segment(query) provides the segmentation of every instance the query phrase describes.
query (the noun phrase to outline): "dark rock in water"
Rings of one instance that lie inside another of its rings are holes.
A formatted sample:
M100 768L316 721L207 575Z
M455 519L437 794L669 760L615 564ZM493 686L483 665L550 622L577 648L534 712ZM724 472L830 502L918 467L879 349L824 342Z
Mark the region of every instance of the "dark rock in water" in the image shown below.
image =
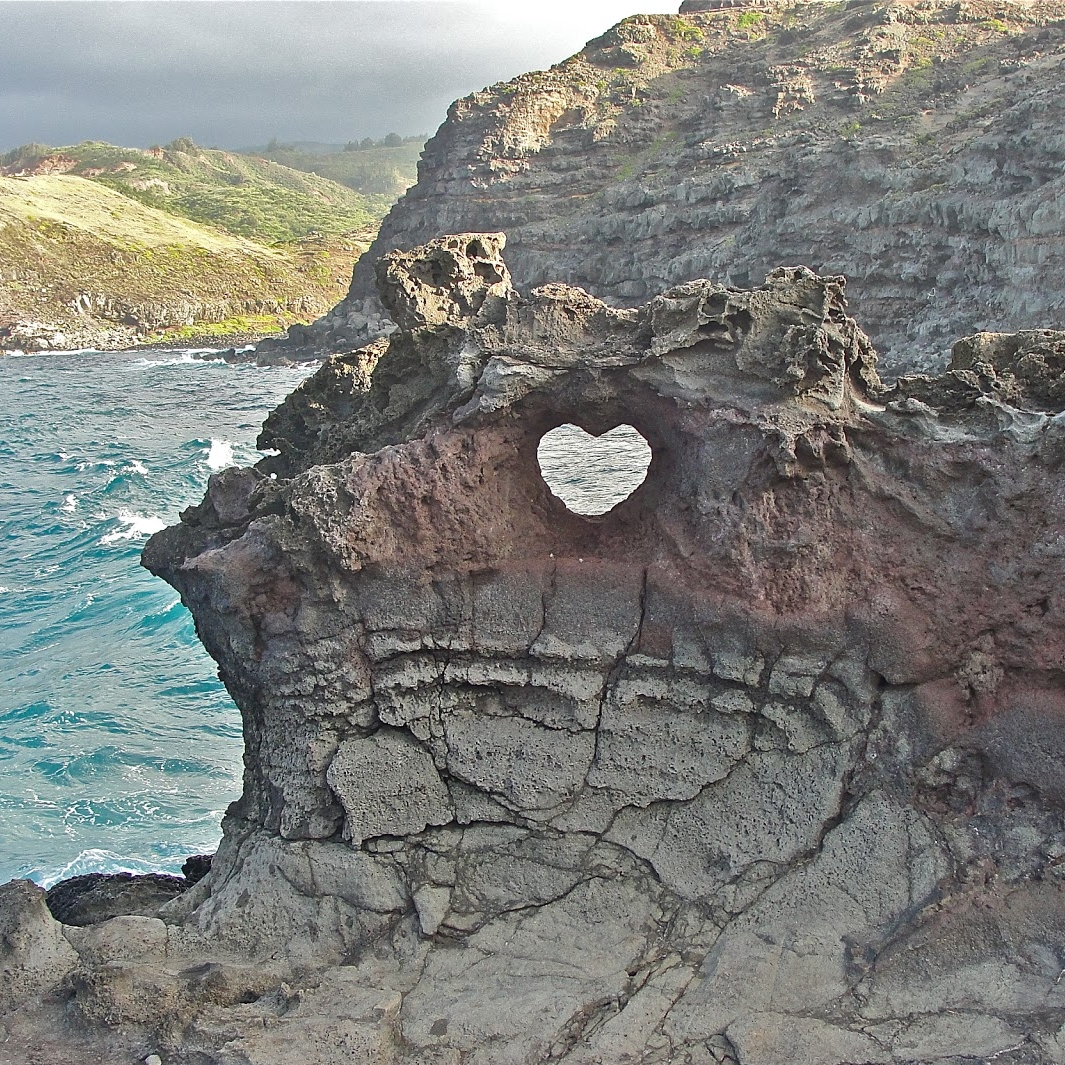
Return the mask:
M181 870L189 886L193 885L203 879L211 870L213 856L206 854L191 855L183 864Z
M224 351L221 354L224 361L231 365L254 364L259 364L256 347L235 349L231 348Z
M90 873L61 881L48 890L46 897L47 906L55 919L66 925L83 926L95 924L119 916L133 916L155 917L162 906L171 901L187 889L191 884L185 878L162 874L135 875L127 872L112 874Z

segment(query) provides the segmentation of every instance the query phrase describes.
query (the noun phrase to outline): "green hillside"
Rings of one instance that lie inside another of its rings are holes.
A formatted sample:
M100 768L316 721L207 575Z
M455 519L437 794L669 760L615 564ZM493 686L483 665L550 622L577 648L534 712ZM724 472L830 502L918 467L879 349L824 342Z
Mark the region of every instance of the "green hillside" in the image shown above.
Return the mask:
M384 198L389 206L417 181L417 163L424 145L424 137L404 139L401 144L389 145L379 142L370 147L349 146L346 150L329 150L329 146L271 144L263 148L247 150L246 155L270 160L293 169L322 176L362 194L375 203Z
M147 205L99 180L68 173L43 173L20 177L0 176L0 351L92 347L109 350L144 343L180 343L191 340L252 338L279 332L294 322L312 320L327 311L345 295L354 261L366 249L376 227L329 236L318 234L287 242L256 241Z
M366 194L313 173L287 167L277 161L200 147L184 137L163 148L131 149L94 141L59 148L30 144L0 157L0 174L8 176L34 176L62 173L82 177L106 186L149 207L261 242L294 241L316 233L328 237L377 225L399 193Z

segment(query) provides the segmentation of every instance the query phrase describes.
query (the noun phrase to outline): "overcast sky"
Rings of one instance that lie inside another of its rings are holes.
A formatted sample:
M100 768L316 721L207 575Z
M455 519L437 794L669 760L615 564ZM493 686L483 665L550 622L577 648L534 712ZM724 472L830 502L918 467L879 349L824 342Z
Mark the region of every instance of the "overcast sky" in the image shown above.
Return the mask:
M405 135L436 130L452 100L491 83L560 61L625 16L640 12L677 11L680 0L566 0L453 2L449 0L15 0L0 0L0 151L34 140L58 146L93 138L141 148L187 134L203 145L235 148L266 143L269 139L341 142L395 131Z

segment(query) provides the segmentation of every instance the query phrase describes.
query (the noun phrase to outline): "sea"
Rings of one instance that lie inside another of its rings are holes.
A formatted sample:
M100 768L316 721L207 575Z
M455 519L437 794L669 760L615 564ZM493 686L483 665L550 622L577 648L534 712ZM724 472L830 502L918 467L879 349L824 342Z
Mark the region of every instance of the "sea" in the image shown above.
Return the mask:
M254 441L266 416L314 367L267 368L201 358L202 349L124 352L74 352L0 356L0 883L26 877L44 886L84 872L178 872L186 857L216 849L223 810L240 794L243 746L239 716L175 591L139 566L140 552L149 535L177 521L182 509L200 500L210 474L232 465L249 465L261 458ZM599 514L627 495L644 477L651 452L634 428L621 427L595 441L568 425L545 437L538 454L546 480L574 511Z
M211 472L259 460L254 442L265 415L308 374L309 368L264 368L201 360L193 350L124 353L74 352L0 356L0 882L25 877L44 885L87 871L178 871L186 856L215 850L222 811L240 794L242 740L239 716L175 591L138 565L147 536L177 521L181 510L200 499Z

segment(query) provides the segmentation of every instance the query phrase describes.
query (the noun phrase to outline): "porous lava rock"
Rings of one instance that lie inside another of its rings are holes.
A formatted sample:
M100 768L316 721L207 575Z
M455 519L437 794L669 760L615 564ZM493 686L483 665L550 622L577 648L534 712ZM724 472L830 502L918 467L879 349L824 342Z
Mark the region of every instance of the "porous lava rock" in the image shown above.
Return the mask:
M1062 619L1065 419L1055 408L1057 334L972 337L958 346L953 376L880 385L870 343L846 312L843 279L785 267L749 291L690 281L635 309L617 309L561 284L519 295L510 284L499 235L467 233L380 262L381 297L402 328L388 340L326 363L268 418L260 443L277 454L212 478L204 501L146 545L144 564L177 587L244 718L247 771L210 873L151 919L130 917L64 933L80 952L66 1007L86 1031L170 1061L240 1065L292 1062L761 1065L1065 1061L1065 699ZM535 459L541 436L565 422L595 434L632 424L653 449L645 482L601 517L575 515L548 490ZM31 1046L29 1021L24 1007L9 1027Z
M190 886L186 878L163 874L134 875L128 872L110 874L92 873L80 875L57 883L47 892L46 901L49 910L56 919L69 926L83 926L98 923L116 916L134 915L154 917L162 906L176 897Z
M945 365L953 339L976 331L1062 327L1065 311L1065 83L1065 4L1055 0L874 0L736 3L684 3L680 14L643 14L624 19L564 62L478 91L456 102L422 154L417 183L393 206L369 252L356 263L349 295L326 317L293 333L283 346L294 356L355 349L387 328L375 290L373 264L382 254L458 231L504 230L509 238L508 262L522 291L553 281L578 285L614 306L634 306L681 282L700 277L746 289L781 262L801 263L821 273L848 275L851 306L880 353L885 376Z
M55 986L78 962L78 954L63 937L60 926L52 919L45 902L45 892L31 881L15 880L0 887L0 1017Z

